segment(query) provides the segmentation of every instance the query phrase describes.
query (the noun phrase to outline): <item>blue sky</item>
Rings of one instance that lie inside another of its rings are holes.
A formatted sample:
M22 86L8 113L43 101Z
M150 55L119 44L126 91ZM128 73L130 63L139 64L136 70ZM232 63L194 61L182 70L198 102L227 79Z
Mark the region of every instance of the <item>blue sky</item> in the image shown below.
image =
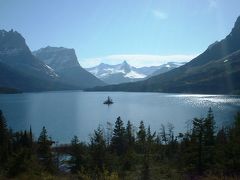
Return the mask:
M169 61L182 61L189 60L206 49L208 45L225 37L231 30L236 19L240 14L240 0L167 0L163 1L159 0L37 0L0 0L0 29L4 29L8 30L13 29L21 33L32 51L49 45L52 46L74 48L80 62L83 67L87 67L95 65L101 62L115 64L125 60L136 66L144 66L157 65Z

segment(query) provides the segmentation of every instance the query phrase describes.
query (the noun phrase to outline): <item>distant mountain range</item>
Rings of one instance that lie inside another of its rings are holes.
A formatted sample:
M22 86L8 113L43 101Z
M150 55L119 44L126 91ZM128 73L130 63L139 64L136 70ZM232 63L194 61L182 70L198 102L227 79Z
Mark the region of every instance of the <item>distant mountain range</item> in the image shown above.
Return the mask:
M201 54L188 63L182 64L172 62L159 66L137 68L129 65L126 61L117 65L100 64L100 65L86 70L81 67L77 59L74 49L69 49L61 47L48 47L37 50L32 53L28 47L23 37L17 32L12 30L10 31L0 30L0 93L9 92L9 93L35 91L71 90L78 89L86 89L92 91L131 91L154 92L187 93L202 93L225 94L240 94L240 18L239 16L230 34L220 41L217 41L211 45ZM104 86L106 83L113 84L113 85Z
M141 91L145 92L149 91L154 92L194 93L234 94L240 94L240 18L239 16L230 34L224 39L211 45L201 54L189 62L182 66L165 73L152 77L146 80L132 83L126 83L118 85L111 85L103 87L98 87L90 90L107 91Z
M97 66L90 68L86 68L87 72L88 71L100 79L108 84L118 84L128 82L133 82L149 78L150 77L156 75L161 74L173 69L185 64L185 62L171 62L158 66L145 67L137 68L128 64L125 60L123 63L115 65L110 65L102 63Z
M91 74L86 71L78 65L75 62L75 66L68 67L68 73L60 73L65 70L58 69L54 69L56 67L51 67L44 62L33 55L30 50L26 44L25 39L17 32L12 30L10 31L0 30L0 86L1 92L5 89L11 89L12 93L14 90L19 91L39 91L60 90L81 89L89 87L93 87L96 85L104 85L104 83L96 78ZM79 80L77 83L72 83L69 76L71 76L69 70L70 68L76 69L75 78ZM72 55L68 60L71 65L71 61L75 61L75 55L73 50ZM52 58L58 57L56 53ZM82 70L85 73L78 73ZM78 78L79 75L82 78ZM88 81L86 84L86 78ZM62 54L58 56L62 56Z

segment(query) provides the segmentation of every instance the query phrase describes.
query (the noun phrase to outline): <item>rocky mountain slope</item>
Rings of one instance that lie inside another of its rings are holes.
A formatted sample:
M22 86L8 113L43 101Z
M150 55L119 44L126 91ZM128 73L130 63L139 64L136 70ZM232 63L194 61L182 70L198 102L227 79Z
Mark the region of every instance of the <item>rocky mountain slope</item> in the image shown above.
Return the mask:
M53 47L47 46L49 47L39 49L39 50L33 52L34 55L49 67L58 75L60 80L63 82L73 86L76 86L80 88L85 88L99 86L106 84L100 80L87 71L81 67L77 59L74 49L70 49L61 47Z

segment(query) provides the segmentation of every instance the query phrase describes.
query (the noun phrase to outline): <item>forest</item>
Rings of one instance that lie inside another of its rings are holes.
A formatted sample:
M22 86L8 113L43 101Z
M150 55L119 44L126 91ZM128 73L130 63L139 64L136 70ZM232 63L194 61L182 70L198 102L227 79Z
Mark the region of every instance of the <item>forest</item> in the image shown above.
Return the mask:
M125 124L121 117L117 118L114 125L108 123L106 127L100 126L93 132L88 142L83 142L75 135L69 144L59 144L50 138L45 127L43 127L38 139L32 132L31 126L28 130L15 132L8 127L7 122L2 111L0 111L0 179L78 179L86 180L90 179L99 180L136 179L141 179L145 180L156 179L240 179L240 111L236 114L234 120L229 120L232 124L224 127L216 127L214 113L210 107L205 118L193 118L191 122L190 127L186 132L175 134L173 125L169 123L165 125L161 125L159 132L152 131L150 126L146 126L142 120L136 129L130 121Z

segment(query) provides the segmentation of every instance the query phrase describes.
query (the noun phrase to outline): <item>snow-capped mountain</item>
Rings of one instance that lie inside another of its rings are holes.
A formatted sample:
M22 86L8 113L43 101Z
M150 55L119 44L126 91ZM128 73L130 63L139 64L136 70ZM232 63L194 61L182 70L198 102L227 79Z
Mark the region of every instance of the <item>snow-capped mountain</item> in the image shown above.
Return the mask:
M176 68L181 66L187 63L188 62L169 62L165 64L159 66L156 71L155 71L149 76L152 77L150 76L155 76L161 74L162 74Z
M117 84L127 82L131 82L135 81L140 80L146 77L146 75L136 71L136 68L131 66L125 61L123 61L123 63L115 65L110 65L102 63L97 66L90 68L86 68L87 72L88 71L100 79L109 84Z
M169 63L158 66L145 67L137 68L128 64L125 60L120 64L114 65L110 65L102 63L97 66L90 68L86 68L87 72L88 71L100 79L109 84L116 84L128 82L132 82L142 80L146 78L151 77L153 73L159 74L175 68L185 63Z

